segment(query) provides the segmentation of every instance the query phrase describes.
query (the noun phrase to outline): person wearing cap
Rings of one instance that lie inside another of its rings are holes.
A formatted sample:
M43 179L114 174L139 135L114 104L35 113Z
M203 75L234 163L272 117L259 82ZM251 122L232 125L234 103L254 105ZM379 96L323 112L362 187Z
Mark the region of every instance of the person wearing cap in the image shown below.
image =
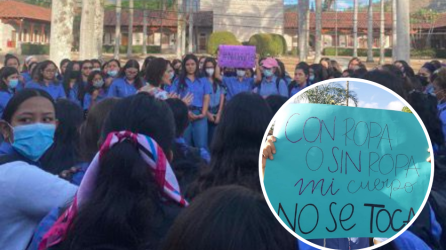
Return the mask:
M286 82L282 79L278 79L275 75L276 70L279 65L278 65L277 61L273 58L269 57L264 60L261 67L264 76L261 80L256 89L255 92L265 98L271 95L280 95L288 97L288 90Z

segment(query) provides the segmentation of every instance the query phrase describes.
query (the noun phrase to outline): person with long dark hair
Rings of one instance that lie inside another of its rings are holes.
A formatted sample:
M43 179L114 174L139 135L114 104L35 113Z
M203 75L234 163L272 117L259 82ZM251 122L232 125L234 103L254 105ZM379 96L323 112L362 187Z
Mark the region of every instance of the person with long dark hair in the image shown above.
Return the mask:
M87 80L86 93L84 96L83 105L83 109L87 111L88 110L97 103L101 101L106 98L106 92L104 88L104 79L103 75L101 71L92 71L89 76Z
M162 58L153 58L149 63L146 68L146 72L144 73L147 84L140 90L150 94L160 99L165 100L168 98L168 92L163 89L163 86L166 85L170 86L174 77L174 72L169 62Z
M404 76L408 77L410 78L415 76L414 70L410 66L406 61L402 60L397 60L399 61L395 61L394 64L396 66L403 72Z
M211 187L235 184L244 186L261 193L258 171L258 160L260 147L263 136L273 116L271 109L264 99L259 95L252 93L240 93L227 103L224 110L220 124L216 130L210 152L211 154L211 160L210 167L204 170L199 179L193 183L188 191L188 197L194 197Z
M103 74L106 76L104 80L104 86L105 92L108 96L108 92L113 81L115 79L118 77L121 67L121 65L119 61L115 59L112 59L103 64L102 69Z
M9 188L0 188L0 205L2 209L0 216L0 245L5 249L26 249L31 239L35 228L42 218L48 214L53 207L62 206L72 198L76 190L75 186L60 178L39 168L39 161L52 144L57 125L55 105L53 100L47 92L39 89L24 89L16 94L9 102L2 116L3 123L1 125L3 136L12 146L14 154L0 157L0 186Z
M76 61L72 61L68 63L64 74L64 78L62 82L65 92L65 93L68 97L69 100L79 105L82 103L78 100L77 95L79 80L81 76L81 64Z
M61 98L66 98L65 89L64 91L63 85L58 82L55 76L57 70L57 66L51 61L48 60L43 62L39 63L38 67L38 71L36 73L36 79L31 81L26 84L25 88L41 89L49 93L54 100Z
M212 92L211 85L207 79L208 78L200 78L198 67L198 60L195 55L189 54L183 59L182 71L180 76L173 84L170 91L177 94L182 98L186 97L189 94L193 94L193 99L189 107L189 119L191 123L185 132L184 136L188 144L200 148L207 148L208 140L208 126L206 118L210 100L210 95Z
M12 67L5 67L0 70L0 116L2 115L5 108L6 108L7 104L14 94L15 90L19 83L19 73L17 69Z
M93 59L89 61L92 63L92 71L101 71L102 69L102 65L101 61L100 61L97 59Z
M66 58L64 59L60 62L60 68L59 66L60 71L58 77L57 75L57 79L60 81L63 81L66 70L68 65L71 61L71 60Z
M135 60L131 59L133 60L129 60L121 70L117 78L113 80L113 81L107 93L108 97L125 97L136 94L138 90L139 90L145 85L139 76L140 68L139 63Z
M290 97L295 95L297 93L302 90L306 87L309 86L309 76L310 72L308 64L304 63L306 64L301 63L303 64L298 64L295 69L295 72L294 79L288 87L289 95Z
M70 206L45 236L40 244L39 249L87 249L93 247L117 246L128 249L158 249L161 241L164 237L177 214L187 203L180 194L178 183L168 160L172 158L171 148L175 133L173 115L166 103L153 97L146 93L140 93L119 101L109 115L103 129L103 136L101 149L94 159L84 177L73 202ZM59 230L61 225L67 225L63 230Z
M203 75L206 75L207 79L211 84L212 88L212 92L210 96L209 108L207 113L208 125L208 145L211 144L214 132L217 126L220 122L225 100L225 91L223 87L220 79L217 75L219 74L217 63L213 58L209 57L205 59L203 69Z
M239 186L232 185L213 188L199 196L177 219L169 232L162 250L269 250L277 249L296 250L300 249L297 244L297 240L283 228L271 212L262 194Z

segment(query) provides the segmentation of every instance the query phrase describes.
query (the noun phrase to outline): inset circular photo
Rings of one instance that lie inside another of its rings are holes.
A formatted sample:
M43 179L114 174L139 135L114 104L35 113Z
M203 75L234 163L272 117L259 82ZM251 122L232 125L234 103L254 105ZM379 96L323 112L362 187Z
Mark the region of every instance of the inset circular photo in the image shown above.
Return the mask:
M434 170L433 156L440 150L435 140L430 138L428 130L434 128L439 121L434 109L430 109L429 105L437 105L429 95L414 91L403 98L391 90L379 84L370 81L351 78L341 78L326 81L313 85L301 91L290 99L275 115L264 137L260 157L260 176L265 197L271 210L282 225L299 240L299 244L307 245L321 249L373 249L385 245L391 249L403 249L399 246L415 246L425 243L408 228L413 224L424 225L426 221L416 219L421 214L430 214L430 207L426 204L432 186ZM417 113L423 114L423 120Z

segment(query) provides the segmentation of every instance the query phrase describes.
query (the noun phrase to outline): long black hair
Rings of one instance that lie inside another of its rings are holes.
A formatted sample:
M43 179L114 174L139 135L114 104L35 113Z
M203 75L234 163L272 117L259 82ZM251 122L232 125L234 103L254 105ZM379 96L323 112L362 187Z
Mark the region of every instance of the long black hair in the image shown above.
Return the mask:
M202 71L202 75L208 77L206 71L206 64L210 62L213 65L214 69L214 74L211 76L213 80L212 87L213 87L213 91L214 93L216 92L218 87L221 86L222 83L221 82L215 75L215 71L216 71L217 64L215 59L210 57L207 57L204 62L203 68Z
M259 95L252 93L240 93L228 102L223 112L220 124L217 127L211 147L211 161L210 166L191 187L188 193L188 197L193 197L210 187L233 184L238 184L261 192L258 171L258 158L263 136L273 116L271 109L264 99Z
M55 110L55 103L53 99L46 91L38 89L23 89L13 96L10 100L6 106L2 116L2 120L7 121L5 122L11 123L12 118L16 111L19 109L20 105L29 99L35 97L42 97L49 100L52 104Z
M12 75L17 74L19 74L18 70L16 68L10 67L5 67L1 69L0 74L0 91L8 91L9 88L5 81L2 79L5 79Z
M71 75L74 71L73 69L75 65L79 65L79 69L80 67L80 63L76 61L70 61L67 66L64 74L63 81L62 81L66 96L70 95L69 94L70 87ZM78 70L79 72L77 77L76 75L76 82L78 82L80 73L80 69Z
M92 71L88 77L87 84L86 88L85 86L86 91L85 92L91 95L94 91L96 88L92 85L94 84L93 82L96 75L100 75L102 78L104 82L105 80L105 78L102 72L100 71Z
M161 249L166 250L256 250L284 249L291 250L298 249L296 239L285 230L275 218L271 212L262 194L261 194L240 186L231 185L213 188L196 198L192 204L187 208L183 212L177 219L171 229L165 241L165 246Z
M7 66L7 62L12 59L17 61L18 67L20 67L20 62L19 58L11 54L7 54L5 57L4 64L5 68Z
M178 92L179 93L183 91L188 87L186 81L186 79L188 75L186 68L186 65L187 61L192 60L194 61L196 65L196 69L194 73L195 79L199 79L200 75L199 66L198 60L196 56L192 54L187 54L189 55L186 55L182 62L182 67L181 72L179 78L179 84L177 93Z
M35 73L37 74L36 77L37 81L39 84L43 84L44 82L44 76L43 76L45 68L52 64L55 68L57 72L57 66L53 61L47 60L38 64L38 66L39 67L35 68L39 70ZM59 84L59 82L57 80L55 74L54 76L53 83L55 84Z
M313 69L314 79L313 83L317 83L328 79L328 74L325 68L320 64L313 64L309 67L312 69Z
M107 244L125 247L129 249L157 249L158 240L167 232L168 227L163 227L166 223L164 210L162 206L161 193L162 188L157 185L154 177L147 164L140 155L138 146L128 141L125 141L114 146L104 154L100 162L96 188L92 192L91 199L80 208L79 213L74 221L65 241L61 244L61 249L83 249L102 244ZM146 135L152 137L165 152L169 152L175 134L173 116L166 103L153 97L146 93L141 93L123 99L118 102L110 113L104 125L103 133L104 137L111 132L125 130Z
M158 87L162 86L164 84L162 80L162 79L164 75L167 70L169 63L168 61L162 58L152 58L148 64L145 69L145 79L149 84L153 86Z
M60 72L63 76L65 73L64 71L62 74L62 68L65 63L67 63L71 62L71 60L67 58L66 58L61 61L59 66L61 67L59 68L61 72Z
M123 78L125 78L126 75L125 71L129 68L133 68L137 69L138 72L137 73L134 80L134 85L137 90L139 90L143 85L142 78L141 80L140 73L140 66L137 60L132 59L128 61L127 62L121 70L118 77Z
M54 142L50 149L44 155L41 160L45 164L42 164L45 171L55 174L59 174L63 171L68 169L80 163L81 162L80 151L80 139L79 129L84 119L83 111L81 107L69 100L61 99L56 102L56 117L58 121L58 125L54 137Z

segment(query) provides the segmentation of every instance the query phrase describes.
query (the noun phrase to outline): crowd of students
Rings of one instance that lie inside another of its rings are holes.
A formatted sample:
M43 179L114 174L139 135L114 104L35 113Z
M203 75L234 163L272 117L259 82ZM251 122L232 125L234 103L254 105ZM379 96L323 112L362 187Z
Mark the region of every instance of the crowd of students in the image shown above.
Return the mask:
M22 67L19 58L8 54L0 71L0 125L2 140L0 147L0 245L1 249L66 249L70 250L91 249L167 249L171 250L220 249L312 249L307 245L298 241L281 226L269 209L263 197L258 173L260 148L265 131L274 114L292 95L317 82L341 76L363 78L382 84L408 100L423 120L435 147L435 179L428 205L423 211L423 220L417 220L411 229L385 249L406 249L414 246L420 249L443 249L446 238L446 176L444 150L446 127L446 71L439 62L427 63L417 76L407 63L400 61L368 71L358 58L352 59L344 72L336 61L325 58L318 64L298 63L291 77L280 60L273 58L258 58L255 68L222 68L214 58L188 55L180 60L169 61L163 58L147 57L141 67L137 60L128 60L123 67L117 59L103 63L98 60L72 61L65 59L58 66L52 61L39 62L32 56L26 58ZM353 249L370 245L369 239L354 240L347 246ZM344 249L344 239L338 239L336 245ZM316 242L321 245L329 241Z

